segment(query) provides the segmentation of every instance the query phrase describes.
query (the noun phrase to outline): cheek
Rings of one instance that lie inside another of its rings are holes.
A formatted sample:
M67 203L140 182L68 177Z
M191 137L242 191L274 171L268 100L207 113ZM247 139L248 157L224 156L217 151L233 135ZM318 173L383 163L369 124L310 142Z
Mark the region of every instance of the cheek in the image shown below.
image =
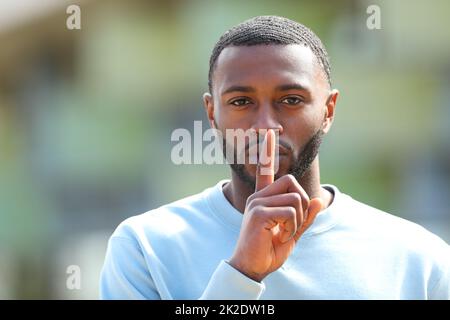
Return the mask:
M284 119L284 133L283 135L287 141L291 142L296 152L298 152L311 137L320 129L322 125L322 121L320 116L318 112L302 112L301 114L293 115Z
M224 129L235 129L239 128L245 130L251 128L252 123L251 117L246 116L241 112L232 112L231 110L227 110L223 107L219 107L219 108L215 110L215 119L217 124L219 128Z
M287 114L284 116L283 123L284 131L287 133L294 134L294 136L300 136L305 135L307 136L309 132L315 131L320 121L320 117L318 116L317 112L313 112L309 110L302 110L292 114Z
M309 132L313 134L315 133L322 127L324 119L324 112L325 112L323 108L319 106L313 106L310 108L305 113L304 119L305 123L304 125L306 129L307 128Z

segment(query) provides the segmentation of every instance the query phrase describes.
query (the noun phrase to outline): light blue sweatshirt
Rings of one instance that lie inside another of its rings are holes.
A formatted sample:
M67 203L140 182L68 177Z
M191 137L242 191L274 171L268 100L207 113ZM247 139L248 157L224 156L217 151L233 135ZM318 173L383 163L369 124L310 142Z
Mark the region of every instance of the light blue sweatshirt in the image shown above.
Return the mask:
M334 185L322 185L334 193L334 200L328 208L319 213L311 227L302 235L293 252L281 268L267 276L261 283L253 281L229 265L227 261L232 255L239 233L243 215L228 202L223 193L222 186L227 181L220 181L217 185L198 194L128 219L121 223L110 238L100 281L100 298L105 299L450 299L450 248L444 241L418 225L365 205L340 192Z

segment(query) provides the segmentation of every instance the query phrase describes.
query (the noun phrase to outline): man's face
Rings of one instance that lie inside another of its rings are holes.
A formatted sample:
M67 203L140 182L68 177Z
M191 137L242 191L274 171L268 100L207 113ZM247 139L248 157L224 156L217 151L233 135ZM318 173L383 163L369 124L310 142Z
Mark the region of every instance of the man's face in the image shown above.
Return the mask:
M322 135L328 131L331 123L337 93L331 92L324 74L310 48L302 45L257 45L249 46L226 47L221 53L217 61L213 79L213 88L212 97L205 94L205 105L212 124L222 131L224 138L226 129L253 129L257 131L261 129L276 129L279 135L279 168L275 178L290 173L300 179L317 155ZM232 168L240 178L250 186L254 187L256 168L255 164L231 164Z

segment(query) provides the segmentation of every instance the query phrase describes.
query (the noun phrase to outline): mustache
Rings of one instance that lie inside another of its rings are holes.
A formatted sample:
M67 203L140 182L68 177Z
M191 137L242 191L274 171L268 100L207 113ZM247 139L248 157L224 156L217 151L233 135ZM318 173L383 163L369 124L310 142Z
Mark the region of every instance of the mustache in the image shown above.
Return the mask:
M244 152L248 153L250 148L252 148L256 144L258 147L258 151L260 146L260 145L264 140L264 135L260 134L257 134L257 139L253 142L251 138L250 141L245 144ZM278 146L280 146L285 149L284 151L288 153L294 153L294 149L292 145L288 142L281 139L280 138L278 134L276 136L276 141ZM222 141L223 145L222 143L224 153L225 153L225 149L228 148L227 140L223 136ZM215 119L214 120L215 129L216 128L220 130ZM238 150L235 149L234 152L236 154Z
M263 142L264 140L264 136L262 135L258 135L258 139L257 137L256 141L251 141L247 143L246 144L244 149L247 153L251 147L257 146L259 151L260 146ZM280 147L280 146L284 149L283 151L290 153L292 153L294 149L292 145L288 142L283 140L278 137L277 138L277 143L276 147Z

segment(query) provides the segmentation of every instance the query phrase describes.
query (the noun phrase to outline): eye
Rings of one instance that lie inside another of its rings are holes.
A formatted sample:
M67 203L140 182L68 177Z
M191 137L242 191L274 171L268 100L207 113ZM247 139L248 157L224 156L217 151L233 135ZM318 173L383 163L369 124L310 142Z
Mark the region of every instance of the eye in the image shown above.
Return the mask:
M297 105L303 102L304 101L300 98L295 96L291 96L289 97L285 97L285 98L281 100L281 104L282 103L293 106Z
M244 98L238 98L231 101L230 102L233 106L240 107L242 107L246 105L251 103L252 102L248 99Z

